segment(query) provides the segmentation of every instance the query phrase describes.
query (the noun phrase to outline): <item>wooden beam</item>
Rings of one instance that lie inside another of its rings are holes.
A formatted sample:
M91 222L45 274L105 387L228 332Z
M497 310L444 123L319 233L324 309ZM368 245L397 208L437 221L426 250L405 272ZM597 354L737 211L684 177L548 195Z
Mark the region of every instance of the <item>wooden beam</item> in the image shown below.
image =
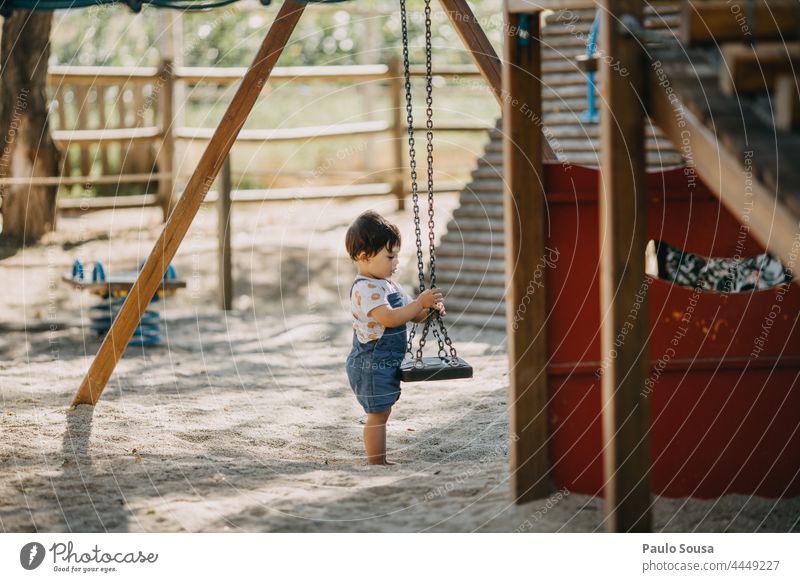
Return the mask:
M700 2L687 2L683 4L679 36L684 46L703 44L714 44L731 41L746 41L758 39L794 39L800 34L800 8L796 0L756 0L753 4L748 0L712 0Z
M177 123L174 110L174 96L175 92L174 65L172 60L164 59L161 64L159 78L159 91L158 98L162 138L160 146L157 152L157 158L160 172L167 174L168 178L160 180L158 192L163 220L166 221L175 204L174 196L175 184L175 131Z
M800 127L800 92L794 76L790 75L781 75L776 79L773 100L775 127L780 130L787 131Z
M231 209L232 195L231 156L227 155L225 159L219 179L220 186L218 198L216 202L218 222L218 257L219 295L220 307L223 311L232 309L233 295L232 257L231 242Z
M800 65L800 43L767 42L752 46L737 44L727 44L721 47L722 63L719 77L721 90L730 97L744 92L761 92L773 89L777 78L782 75L795 75Z
M73 401L73 407L82 404L96 404L118 361L125 350L142 315L159 286L166 271L202 203L204 197L217 175L236 138L307 5L291 0L285 0L247 73L227 109L220 124L202 156L183 193L140 272L136 282L100 347Z
M502 69L500 60L468 4L465 0L440 0L441 5L447 13L453 26L459 35L481 73L491 89L501 107L503 107L502 76ZM543 138L543 160L558 160L547 140ZM543 130L540 125L539 131Z
M541 288L530 294L530 282L536 278L535 269L541 257L546 257L546 205L542 169L542 154L544 139L539 123L542 114L541 47L538 15L521 15L506 12L506 31L518 31L524 24L530 33L525 39L516 34L508 35L505 39L503 70L503 103L504 225L506 256L505 267L507 281L506 310L509 367L510 447L510 470L514 500L518 504L545 497L551 492L548 477L550 468L547 451L548 430L547 421L547 389L546 296ZM526 299L530 301L526 306L524 317L520 317L518 309Z
M797 261L794 241L800 234L800 225L794 215L777 197L775 191L752 177L752 172L745 171L744 160L741 155L736 156L720 145L714 133L702 123L691 109L685 107L664 90L665 79L655 70L651 70L650 83L650 116L661 130L676 146L692 153L692 167L703 182L741 223L749 225L749 231L758 242L781 259L787 265Z
M73 145L85 145L100 144L112 142L133 143L145 141L150 142L161 136L161 128L153 126L149 127L127 127L103 129L91 129L57 130L52 132L53 139L63 148Z
M509 13L527 13L540 12L544 10L563 10L586 9L593 8L596 3L592 0L507 0L507 9Z
M607 527L612 531L651 531L650 493L649 402L642 393L649 371L648 335L649 323L646 296L642 297L645 278L645 251L647 243L647 211L649 202L645 177L646 166L644 140L646 113L640 100L643 92L643 51L637 39L620 33L618 23L623 15L631 15L642 21L642 5L641 0L605 0L601 31L604 50L611 57L602 63L601 164L600 184L601 326L602 361L610 363L602 375L602 418L604 447L605 499ZM629 70L629 76L621 77L611 66ZM614 342L623 329L625 333L623 343ZM630 317L634 305L640 305L635 318Z

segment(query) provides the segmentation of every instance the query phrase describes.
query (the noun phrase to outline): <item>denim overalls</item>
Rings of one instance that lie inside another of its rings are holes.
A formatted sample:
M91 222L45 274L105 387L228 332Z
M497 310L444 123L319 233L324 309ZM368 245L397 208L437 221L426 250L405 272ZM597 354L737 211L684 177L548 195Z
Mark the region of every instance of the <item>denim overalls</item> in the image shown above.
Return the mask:
M406 352L406 324L395 327L387 328L379 339L362 344L359 340L354 329L353 336L352 349L346 361L348 379L358 401L367 413L379 412L392 406L400 397L400 377L399 368ZM387 294L387 299L392 308L402 307L402 295L399 291ZM352 295L354 285L361 278L356 278L350 291Z

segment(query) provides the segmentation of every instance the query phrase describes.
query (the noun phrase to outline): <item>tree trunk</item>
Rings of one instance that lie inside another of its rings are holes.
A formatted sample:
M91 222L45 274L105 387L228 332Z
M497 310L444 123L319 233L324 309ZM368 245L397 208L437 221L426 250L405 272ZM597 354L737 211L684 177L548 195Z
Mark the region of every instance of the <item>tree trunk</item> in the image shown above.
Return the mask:
M3 65L0 77L0 177L27 177L58 176L60 155L50 134L48 119L46 87L52 12L16 10L4 19L0 52L0 61ZM50 186L0 185L0 212L3 218L1 240L15 245L36 243L45 233L55 228L57 187Z

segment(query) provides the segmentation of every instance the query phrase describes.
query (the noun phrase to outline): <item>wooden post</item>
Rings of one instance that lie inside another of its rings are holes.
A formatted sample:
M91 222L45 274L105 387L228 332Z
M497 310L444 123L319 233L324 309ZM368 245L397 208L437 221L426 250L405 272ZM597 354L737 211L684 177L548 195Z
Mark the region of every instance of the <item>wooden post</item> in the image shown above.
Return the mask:
M439 0L442 6L446 12L453 26L461 38L482 75L491 89L502 109L503 106L502 71L500 60L468 4L466 0ZM543 160L556 160L557 158L547 140L543 140Z
M217 201L218 225L218 256L219 294L220 308L224 310L232 310L233 291L231 237L231 193L232 189L231 158L230 153L225 159L219 179L219 195Z
M647 242L647 221L648 201L645 176L646 167L644 137L645 115L641 101L644 87L643 54L639 41L620 30L620 18L627 13L642 21L642 3L638 0L605 0L602 28L604 50L610 58L603 60L602 85L600 202L601 306L601 324L602 362L610 362L602 377L602 414L607 526L612 531L651 531L650 495L649 402L642 392L649 373L648 331L649 323L646 295L644 254ZM630 72L625 78L616 73L612 65ZM624 341L615 341L625 329Z
M160 236L142 268L132 289L100 347L73 401L73 407L82 404L96 404L118 361L126 348L141 317L161 283L163 277L211 185L214 181L235 140L303 12L307 4L288 0L284 0L276 18L201 158L182 195L168 219Z
M392 181L392 191L397 199L398 210L403 211L405 207L405 179L406 173L404 153L406 130L404 99L404 92L403 74L399 57L393 56L389 63L390 82L389 86L392 108L393 161L394 165Z
M543 135L538 124L542 113L541 78L541 50L538 12L530 14L509 13L506 1L505 23L508 31L516 31L505 38L505 57L503 65L503 118L505 268L508 284L506 303L509 366L510 446L510 471L515 502L522 503L549 495L547 441L547 390L546 297L542 289L538 289L531 295L528 289L535 278L536 265L545 254L546 205L542 169ZM517 310L526 298L530 300L522 318ZM526 28L529 35L524 39L516 32Z
M168 178L159 179L158 201L162 210L163 220L166 221L174 205L175 171L174 163L175 157L175 145L176 141L174 136L176 120L174 114L174 93L175 73L173 61L163 58L160 68L156 86L158 90L159 108L161 112L161 144L158 154L159 173L170 174Z
M794 128L800 126L800 92L798 92L798 86L794 76L790 75L781 75L776 80L773 101L775 124L776 128L783 131L790 131Z

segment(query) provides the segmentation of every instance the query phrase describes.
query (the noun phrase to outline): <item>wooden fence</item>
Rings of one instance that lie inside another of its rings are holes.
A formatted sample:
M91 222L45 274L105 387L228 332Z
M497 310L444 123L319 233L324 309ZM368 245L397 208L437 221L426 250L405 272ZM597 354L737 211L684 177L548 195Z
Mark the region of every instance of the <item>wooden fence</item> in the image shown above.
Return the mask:
M176 121L175 85L230 85L239 83L246 68L217 68L175 67L166 59L159 67L144 68L52 66L48 78L52 100L51 119L56 127L52 135L63 153L62 176L37 178L6 178L1 181L6 184L55 184L93 190L93 196L59 197L59 209L63 212L84 212L112 208L157 206L168 212L180 181L175 162L177 142L211 139L213 128L179 127ZM403 75L398 60L389 64L311 67L276 67L269 83L352 81L357 84L376 82L391 94L392 122L378 121L286 128L241 130L237 143L255 143L297 141L390 134L392 165L379 183L232 191L232 201L285 200L299 198L353 197L363 195L395 195L403 208L407 141ZM440 67L434 70L434 76L445 78L463 77L479 79L480 75L473 65ZM487 130L491 126L481 123L437 123L435 131L459 132ZM425 74L424 67L412 67L411 76L420 77ZM458 183L443 183L444 189L458 188ZM422 119L418 130L425 131ZM142 193L131 194L131 187ZM209 202L216 197L212 191Z

